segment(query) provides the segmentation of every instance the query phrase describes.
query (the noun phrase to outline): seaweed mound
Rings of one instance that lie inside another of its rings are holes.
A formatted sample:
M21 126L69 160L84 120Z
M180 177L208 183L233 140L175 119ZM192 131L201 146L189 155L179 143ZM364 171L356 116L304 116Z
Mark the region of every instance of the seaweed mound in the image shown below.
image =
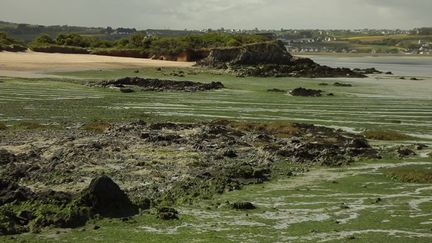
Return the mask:
M311 97L318 97L322 96L322 91L320 90L307 89L305 88L300 87L300 88L293 89L290 93L292 96L296 96Z
M220 82L203 83L190 81L185 81L165 80L145 78L133 77L120 78L122 79L103 81L94 86L106 87L119 88L124 90L126 88L137 88L143 91L156 91L160 92L165 91L185 91L189 92L204 91L222 89L224 88L224 85Z

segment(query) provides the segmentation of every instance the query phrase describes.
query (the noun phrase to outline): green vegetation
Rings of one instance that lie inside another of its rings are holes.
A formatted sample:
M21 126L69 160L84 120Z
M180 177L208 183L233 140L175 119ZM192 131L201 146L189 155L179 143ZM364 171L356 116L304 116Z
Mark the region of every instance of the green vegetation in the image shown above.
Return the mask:
M0 51L23 51L27 49L26 47L16 40L10 37L5 33L0 32Z
M432 183L432 168L430 167L418 166L403 166L405 167L400 167L388 169L384 170L384 174L389 177L395 180L408 183Z
M406 140L413 139L413 137L399 132L398 131L384 130L367 130L369 131L365 131L363 134L367 139L380 140L393 141L402 140Z
M73 50L73 48L81 48L85 49L89 52L96 54L104 54L117 53L121 55L118 51L123 51L125 56L129 52L134 51L145 57L168 55L169 56L176 56L183 52L187 51L205 49L216 47L223 47L236 46L251 43L260 42L268 40L266 37L255 35L212 33L197 35L192 35L172 37L161 37L151 36L141 33L134 34L116 41L109 41L90 36L85 36L73 33L67 34L60 34L53 40L49 35L45 34L38 37L30 44L30 48L37 51L44 51L55 50L59 51L59 48L67 48Z

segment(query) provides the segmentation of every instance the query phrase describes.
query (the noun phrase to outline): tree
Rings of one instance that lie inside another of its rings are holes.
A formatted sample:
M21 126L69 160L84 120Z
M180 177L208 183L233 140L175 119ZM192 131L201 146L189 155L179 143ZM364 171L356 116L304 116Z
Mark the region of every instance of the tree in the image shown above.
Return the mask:
M47 34L43 34L41 35L34 40L35 43L40 44L55 44L55 41Z

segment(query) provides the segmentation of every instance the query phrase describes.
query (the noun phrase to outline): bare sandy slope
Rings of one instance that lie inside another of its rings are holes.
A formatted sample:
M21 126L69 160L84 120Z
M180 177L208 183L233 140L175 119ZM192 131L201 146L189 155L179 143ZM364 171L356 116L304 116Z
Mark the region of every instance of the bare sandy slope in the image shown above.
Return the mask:
M153 60L149 59L101 56L95 55L71 54L45 53L33 52L29 51L27 52L18 53L8 52L0 52L0 76L29 77L48 76L43 73L89 70L106 69L137 68L148 67L190 67L195 63L187 62L180 62Z

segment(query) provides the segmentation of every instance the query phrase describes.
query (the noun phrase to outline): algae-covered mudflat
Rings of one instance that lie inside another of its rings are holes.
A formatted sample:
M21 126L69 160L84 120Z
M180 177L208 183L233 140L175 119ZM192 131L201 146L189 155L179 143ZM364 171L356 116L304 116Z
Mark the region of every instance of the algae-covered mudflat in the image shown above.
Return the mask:
M221 119L303 122L342 127L360 130L369 128L392 129L422 135L431 135L431 126L432 105L431 98L432 88L430 75L427 74L432 64L429 58L420 58L412 63L410 56L406 65L382 65L383 71L393 71L394 75L377 75L364 79L343 79L339 78L317 79L291 78L241 78L226 74L216 74L196 68L187 69L163 68L161 72L153 68L141 68L137 74L134 69L85 71L69 73L53 73L58 76L64 76L64 79L33 79L3 78L1 84L1 97L2 111L0 115L0 121L12 125L20 121L44 123L83 122L95 120L154 119L186 121ZM135 76L198 81L202 82L221 81L227 89L200 93L170 92L140 92L125 94L117 91L98 88L92 88L82 85L88 81L119 78L127 76ZM335 95L316 98L293 97L285 93L272 93L267 90L276 88L288 91L298 87L320 89ZM343 65L357 65L348 58L324 64ZM365 59L366 63L356 63L361 67L373 66L376 59ZM332 85L336 82L350 83L353 87L339 87ZM185 71L185 77L176 77L169 74L181 70ZM421 62L422 69L418 71L419 66L413 64ZM415 69L407 75L411 67ZM420 80L410 80L413 76Z
M179 212L179 220L166 221L145 210L130 218L115 219L93 218L85 226L73 229L44 228L32 233L1 237L0 241L48 242L263 242L430 242L432 238L432 189L430 180L432 172L432 84L431 61L427 58L398 57L397 64L387 58L351 58L319 57L323 64L364 68L378 66L381 71L391 71L393 74L374 74L362 79L350 78L328 78L322 79L237 77L231 74L199 68L151 67L127 69L108 69L49 73L49 78L0 77L0 122L4 128L1 139L9 139L13 133L38 136L27 140L34 148L43 149L50 134L56 139L50 146L65 144L57 134L43 131L71 131L134 121L196 123L227 120L241 124L257 123L274 124L306 123L330 127L357 134L367 131L373 133L398 134L395 140L369 140L370 145L383 150L381 158L362 159L341 167L327 167L314 164L305 166L294 163L272 162L274 173L270 180L196 200L172 204ZM141 92L123 93L118 90L84 85L91 81L121 78L127 76L207 82L221 81L226 88L220 90L201 92ZM201 162L199 154L191 152L182 147L164 144L159 148L134 148L135 154L152 159L151 163L173 161L184 164ZM95 164L93 170L115 174L123 170L121 159L109 157L104 169ZM297 97L289 95L288 91L299 87L324 90L323 97ZM0 148L24 149L22 137L16 141L0 141ZM230 205L234 202L251 202L256 208L248 211L234 210ZM261 153L260 141L252 146L257 153L240 159L253 160ZM130 188L129 184L118 181L121 188ZM135 172L145 174L146 170L142 168ZM188 128L187 133L197 132L192 128ZM253 152L240 150L237 154ZM287 92L268 92L273 89ZM351 84L341 86L334 83ZM408 149L416 154L406 153Z

